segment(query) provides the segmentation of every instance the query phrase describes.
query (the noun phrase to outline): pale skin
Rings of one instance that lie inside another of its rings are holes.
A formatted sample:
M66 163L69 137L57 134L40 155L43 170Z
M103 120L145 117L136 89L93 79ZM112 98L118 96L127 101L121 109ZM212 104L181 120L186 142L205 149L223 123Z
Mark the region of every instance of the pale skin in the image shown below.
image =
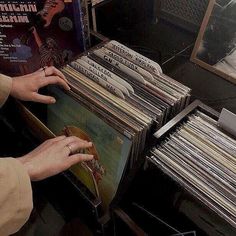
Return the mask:
M52 97L39 94L38 91L41 88L51 84L55 84L60 86L64 88L66 90L70 90L70 88L68 84L67 83L65 76L59 70L52 66L48 67L45 67L45 69L42 68L35 72L31 74L26 75L17 77L13 77L12 82L12 88L10 94L14 97L23 101L29 101L38 102L46 104L52 104L56 102L55 98Z
M73 165L80 162L85 161L92 160L94 155L82 154L76 154L76 150L81 149L92 147L92 143L85 141L73 136L69 137L63 136L57 137L46 141L31 152L22 157L17 159L23 164L27 171L32 181L38 181L57 174L69 168ZM71 145L69 149L67 145Z
M91 147L92 143L73 136L70 137L62 136L61 136L48 140L29 153L21 157L17 158L24 166L32 181L38 181L57 174L69 168L75 164L84 161L88 161L93 159L93 155L83 154L77 153L77 150L85 149ZM39 94L37 90L50 84L55 84L60 86L69 91L70 89L64 76L59 70L52 66L41 69L31 74L12 78L12 87L10 95L18 99L25 101L33 101L48 104L52 104L56 102L55 98Z

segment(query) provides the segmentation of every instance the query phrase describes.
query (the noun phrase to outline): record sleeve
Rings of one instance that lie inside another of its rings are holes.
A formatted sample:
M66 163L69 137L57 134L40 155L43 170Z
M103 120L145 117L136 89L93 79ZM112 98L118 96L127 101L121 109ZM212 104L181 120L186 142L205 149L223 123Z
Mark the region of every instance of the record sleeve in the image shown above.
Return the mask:
M107 124L93 113L80 104L72 98L54 87L51 91L57 99L57 103L51 106L48 106L47 121L46 125L56 134L60 134L64 127L71 126L81 129L91 140L96 148L98 157L98 161L92 165L94 174L103 206L105 211L108 210L108 207L116 192L128 159L132 145L132 141L127 138L122 134L116 131L114 128ZM80 171L79 173L75 166L72 171L80 180ZM91 181L89 181L87 188L91 188ZM95 190L91 190L92 194Z
M217 126L217 118L213 119L215 116L214 111L203 112L205 107L201 106L190 113L191 108L186 109L186 117L182 116L182 120L174 123L175 128L171 127L167 130L171 131L150 152L150 160L154 161L158 166L162 170L174 179L178 183L199 199L223 218L229 222L232 226L236 227L236 206L235 202L236 186L236 167L235 157L236 155L235 140Z
M47 0L39 1L23 0L18 3L12 0L0 1L0 35L2 40L0 41L1 49L0 56L1 72L10 76L29 73L35 71L41 67L51 65L60 66L72 60L77 55L85 50L85 41L83 29L82 14L80 0L72 0L68 1L58 0L53 1Z

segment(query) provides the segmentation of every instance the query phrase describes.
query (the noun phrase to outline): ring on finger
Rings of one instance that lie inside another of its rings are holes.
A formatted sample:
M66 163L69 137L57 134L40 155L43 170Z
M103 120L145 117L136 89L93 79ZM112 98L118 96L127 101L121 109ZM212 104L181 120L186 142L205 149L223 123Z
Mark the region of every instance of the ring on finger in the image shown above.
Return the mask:
M69 144L65 146L67 147L69 151L69 155L71 155L73 152L72 148Z

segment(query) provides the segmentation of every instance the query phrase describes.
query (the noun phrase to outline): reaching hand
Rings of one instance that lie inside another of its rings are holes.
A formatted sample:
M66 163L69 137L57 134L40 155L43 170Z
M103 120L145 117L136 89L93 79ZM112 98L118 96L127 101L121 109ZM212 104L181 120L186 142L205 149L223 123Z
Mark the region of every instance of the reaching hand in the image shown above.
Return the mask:
M67 83L65 77L59 70L52 66L50 67L46 67L42 68L35 72L31 74L26 75L13 78L12 87L10 94L14 97L21 100L26 101L31 101L43 103L47 104L51 104L56 102L55 98L52 97L39 94L38 91L41 88L46 86L50 84L56 84L61 86L66 90L70 90L70 88Z
M57 174L69 168L73 165L79 162L93 160L93 155L75 153L79 150L88 148L92 146L92 143L85 141L74 136L67 137L63 136L60 136L55 138L48 140L39 146L31 152L23 157L17 158L25 167L32 181L38 181Z

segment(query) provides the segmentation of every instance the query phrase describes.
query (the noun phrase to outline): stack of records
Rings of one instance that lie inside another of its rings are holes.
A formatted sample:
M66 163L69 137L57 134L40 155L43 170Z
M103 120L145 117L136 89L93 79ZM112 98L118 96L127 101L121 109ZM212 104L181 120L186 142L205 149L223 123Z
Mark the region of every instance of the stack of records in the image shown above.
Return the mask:
M198 110L193 114L188 116L187 122L181 124L178 128L157 147L152 150L151 158L157 165L161 169L182 185L222 217L235 227L236 225L236 168L236 140L234 139L218 128L217 123L218 122Z
M161 127L171 118L177 114L188 105L190 96L190 89L163 74L160 66L156 63L115 41L110 41L102 46L92 50L66 66L63 70L76 94L82 96L93 105L98 109L102 116L120 131L124 133L134 140L133 157L131 163L134 163L138 156L142 151L145 145L145 141L151 127L157 129Z
M47 121L47 125L55 134L59 134L64 127L67 126L67 133L92 141L94 144L94 149L89 151L95 155L95 161L89 164L88 172L91 172L92 179L85 178L86 172L81 177L82 172L78 165L72 168L72 173L86 185L94 195L99 196L102 200L106 209L114 196L124 172L125 167L132 168L137 162L140 155L144 150L148 137L150 137L153 131L159 128L180 111L189 103L190 93L190 89L163 74L160 66L156 63L119 43L115 41L109 41L85 53L77 59L61 69L65 75L72 89L70 93L66 94L55 88L51 89L52 95L57 98L57 103L48 107Z

